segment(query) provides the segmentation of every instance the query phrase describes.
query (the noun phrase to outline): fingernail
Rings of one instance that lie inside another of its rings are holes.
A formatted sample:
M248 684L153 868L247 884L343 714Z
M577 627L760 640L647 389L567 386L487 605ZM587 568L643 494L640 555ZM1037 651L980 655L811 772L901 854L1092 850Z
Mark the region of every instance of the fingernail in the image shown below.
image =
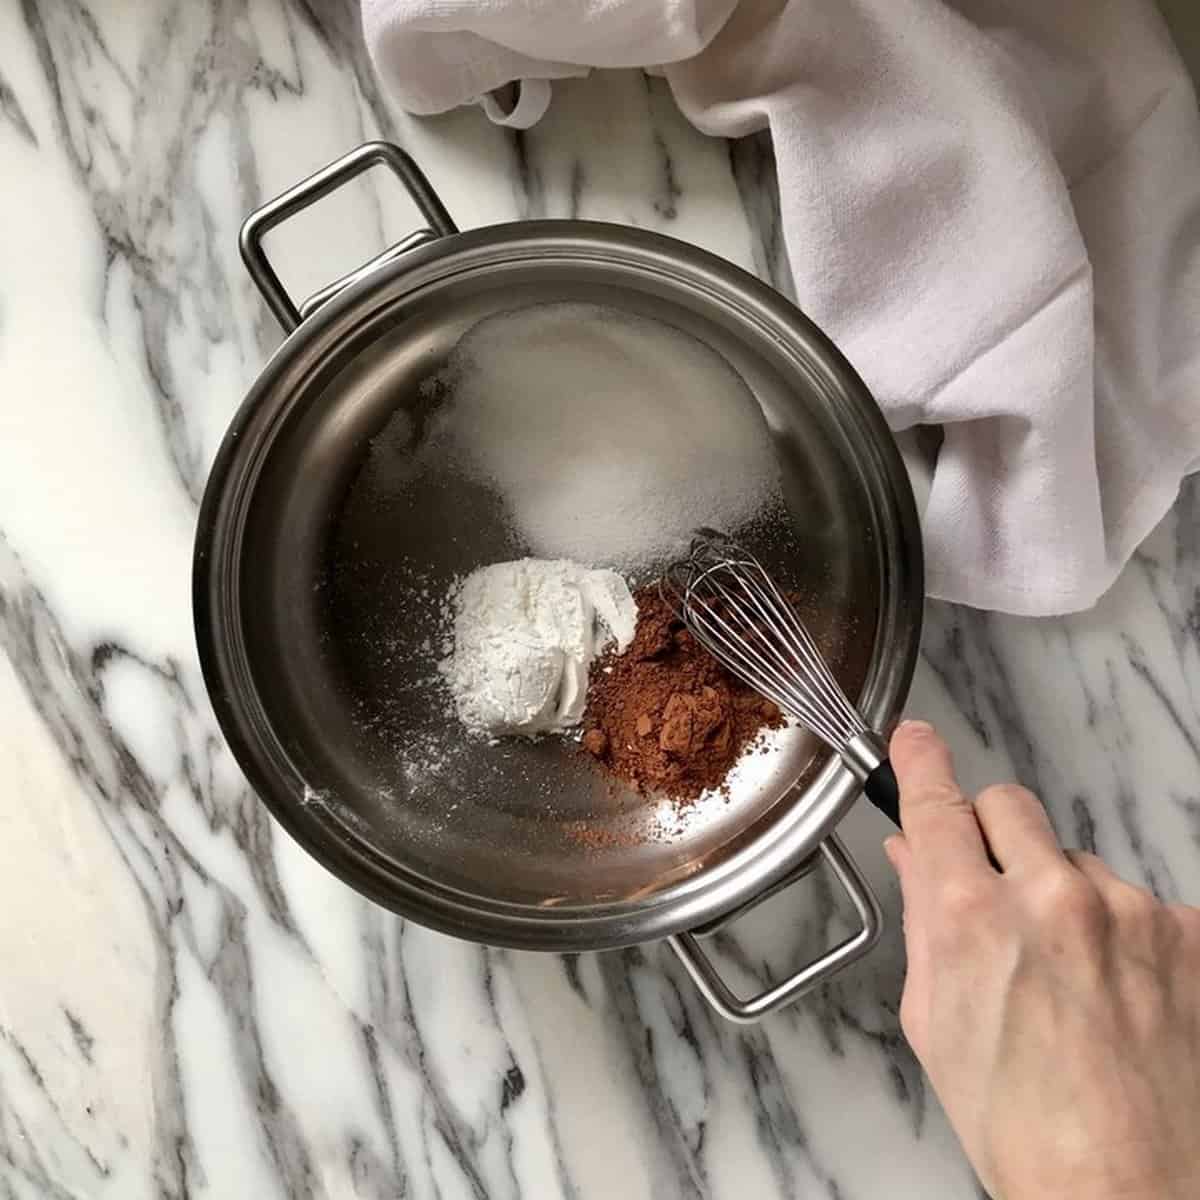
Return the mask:
M901 722L897 728L897 732L908 734L916 734L921 735L934 733L934 729L933 725L926 721L918 719L906 719Z
M883 847L886 856L890 864L895 868L896 866L896 856L900 839L900 835L892 835L884 840Z

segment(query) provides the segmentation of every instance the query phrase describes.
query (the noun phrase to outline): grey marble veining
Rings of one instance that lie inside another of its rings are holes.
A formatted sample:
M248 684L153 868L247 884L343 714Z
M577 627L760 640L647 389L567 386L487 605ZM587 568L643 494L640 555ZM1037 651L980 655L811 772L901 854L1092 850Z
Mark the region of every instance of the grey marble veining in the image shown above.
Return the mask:
M493 128L472 111L418 123L393 110L370 74L350 3L29 0L0 8L0 909L0 1197L796 1197L974 1197L977 1186L896 1025L902 967L896 892L880 853L881 817L855 810L845 834L882 893L892 931L866 962L808 1001L749 1031L713 1017L664 947L564 958L482 949L407 925L355 897L296 849L249 794L218 734L194 659L188 590L192 528L208 465L235 406L280 336L237 260L236 228L255 204L368 136L388 136L414 153L462 227L525 217L575 215L635 223L695 241L788 288L769 149L759 138L728 146L691 131L659 82L620 73L559 86L550 116L524 135ZM1034 623L933 605L911 709L944 725L972 786L1014 775L1041 791L1065 840L1094 848L1164 896L1200 902L1200 491L1192 484L1095 613ZM289 288L305 295L404 233L414 219L406 200L377 173L269 241ZM833 937L846 917L827 880L815 874L717 939L728 970L746 983Z

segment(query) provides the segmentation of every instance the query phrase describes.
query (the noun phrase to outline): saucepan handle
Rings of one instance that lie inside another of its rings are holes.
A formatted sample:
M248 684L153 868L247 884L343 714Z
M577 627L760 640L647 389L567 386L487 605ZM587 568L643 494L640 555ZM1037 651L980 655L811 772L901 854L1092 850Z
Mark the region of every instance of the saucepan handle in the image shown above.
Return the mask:
M290 334L308 314L342 288L378 266L419 245L458 232L454 222L419 168L405 152L390 143L379 141L362 144L255 210L243 223L239 240L243 262L284 331ZM320 290L297 307L267 257L261 243L265 233L371 167L381 164L390 168L406 188L428 225L387 249L367 263Z
M876 943L882 931L883 919L879 904L865 877L836 834L831 834L819 847L822 857L844 888L855 908L860 924L858 931L819 957L768 989L749 998L738 997L724 981L694 934L687 933L671 936L670 943L704 997L720 1015L735 1023L750 1024L798 999L868 952Z

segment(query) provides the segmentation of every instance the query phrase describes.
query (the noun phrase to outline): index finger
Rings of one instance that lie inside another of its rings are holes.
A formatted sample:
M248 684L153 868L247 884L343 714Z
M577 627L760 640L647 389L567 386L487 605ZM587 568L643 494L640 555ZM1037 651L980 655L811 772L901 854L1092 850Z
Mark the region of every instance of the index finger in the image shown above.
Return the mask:
M958 785L949 748L932 727L924 722L904 722L891 739L890 756L899 783L901 820L904 836L911 846L916 867L943 876L990 869L984 840L972 806Z

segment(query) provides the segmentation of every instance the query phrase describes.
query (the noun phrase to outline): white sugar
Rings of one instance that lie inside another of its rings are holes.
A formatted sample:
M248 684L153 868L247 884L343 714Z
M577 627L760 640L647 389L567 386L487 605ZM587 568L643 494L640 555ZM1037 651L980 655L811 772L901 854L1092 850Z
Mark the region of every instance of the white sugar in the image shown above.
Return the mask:
M436 436L470 472L491 482L504 502L515 527L533 554L634 571L661 563L684 547L699 524L734 530L751 522L778 494L778 476L767 428L755 399L724 358L695 339L665 324L593 305L561 304L530 308L484 320L465 336L436 381L449 392Z

